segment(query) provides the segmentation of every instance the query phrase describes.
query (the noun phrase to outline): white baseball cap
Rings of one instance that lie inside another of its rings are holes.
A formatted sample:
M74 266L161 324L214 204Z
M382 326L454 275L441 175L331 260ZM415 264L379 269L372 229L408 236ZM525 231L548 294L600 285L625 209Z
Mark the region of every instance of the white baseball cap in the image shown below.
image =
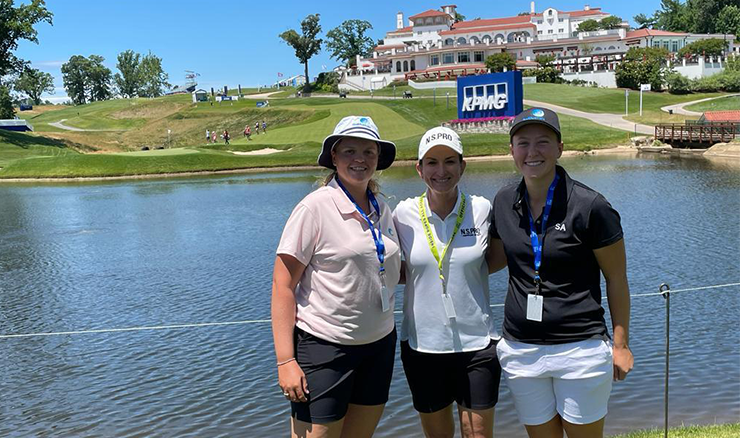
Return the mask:
M458 134L450 128L444 127L436 127L427 131L422 137L419 144L418 153L418 159L421 160L432 147L441 145L446 146L461 155L463 154L463 147Z
M396 148L394 143L380 138L378 129L371 118L366 116L347 116L340 120L336 126L332 135L330 135L324 140L322 149L317 160L318 164L324 167L335 170L336 169L332 162L331 151L338 141L344 137L351 137L369 140L376 142L379 147L379 153L377 170L382 170L387 168L393 163L396 153Z

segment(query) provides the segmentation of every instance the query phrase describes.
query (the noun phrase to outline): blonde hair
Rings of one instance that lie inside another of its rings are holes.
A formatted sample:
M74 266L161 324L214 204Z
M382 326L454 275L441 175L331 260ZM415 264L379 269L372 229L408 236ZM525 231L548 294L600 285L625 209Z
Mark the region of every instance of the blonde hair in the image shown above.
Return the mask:
M322 179L321 178L319 186L322 187L327 185L338 175L336 169L331 172ZM380 192L380 186L378 182L373 177L368 183L368 188L373 194L378 195Z

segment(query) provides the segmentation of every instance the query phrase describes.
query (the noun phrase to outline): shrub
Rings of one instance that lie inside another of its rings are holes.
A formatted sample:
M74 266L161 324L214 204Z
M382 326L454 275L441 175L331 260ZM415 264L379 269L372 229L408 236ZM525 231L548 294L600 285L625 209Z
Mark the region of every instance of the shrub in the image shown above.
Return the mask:
M670 72L666 77L666 82L668 89L671 94L686 94L691 92L691 83L689 79L685 76L677 72Z
M691 89L696 92L715 92L719 91L722 87L720 80L720 75L712 75L714 76L705 77L694 79L691 83Z
M516 60L511 54L504 52L498 53L488 56L485 61L486 67L492 72L503 72L505 67L509 71L514 68L516 64Z
M722 91L731 92L740 92L740 70L726 70L717 75L720 83L721 89Z

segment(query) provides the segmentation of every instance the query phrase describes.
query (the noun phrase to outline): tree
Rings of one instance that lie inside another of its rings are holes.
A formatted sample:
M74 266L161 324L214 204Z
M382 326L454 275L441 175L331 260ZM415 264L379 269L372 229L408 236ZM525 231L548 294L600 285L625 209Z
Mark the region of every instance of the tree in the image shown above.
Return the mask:
M86 87L88 66L89 60L83 56L79 55L73 55L68 62L63 64L61 68L63 79L64 87L69 97L75 105L85 104L87 101Z
M75 105L84 104L88 102L107 100L112 97L111 86L112 75L110 70L103 65L104 57L97 55L91 55L88 59L80 55L73 55L68 62L63 64L61 68L65 90Z
M344 61L349 65L358 56L365 57L369 56L373 48L373 39L366 35L367 31L373 28L369 22L362 20L353 20L345 20L341 25L331 30L326 34L327 38L326 46L331 52L331 57L335 59Z
M53 14L47 10L43 0L32 0L30 4L14 7L14 0L0 0L0 118L10 118L14 117L14 111L9 86L3 81L3 77L15 73L21 72L26 62L14 56L13 52L17 49L19 40L27 40L38 44L37 32L33 25L42 22L52 23Z
M308 62L310 58L319 53L323 40L316 36L322 31L319 22L320 14L309 14L301 23L301 36L295 30L291 29L280 34L279 37L282 39L295 50L295 55L304 66L305 76L306 80L305 89L310 89L308 69Z
M488 56L485 61L486 67L492 72L503 72L505 69L510 71L515 67L516 63L516 59L510 54L505 52L501 52Z
M118 54L116 68L121 72L115 74L114 81L120 94L124 97L132 98L138 96L141 83L139 67L140 61L140 55L131 50L127 50Z
M634 21L638 24L639 29L649 28L653 28L656 24L656 20L654 16L647 16L641 13L633 17Z
M599 30L600 28L599 22L595 20L591 19L583 21L579 24L577 28L577 32L590 32Z
M708 39L698 40L685 46L678 51L678 56L683 57L688 55L703 56L719 56L723 54L727 48L728 42L721 39L712 38Z
M539 66L534 72L534 76L537 76L537 83L563 83L560 73L554 65L553 63L556 58L552 55L537 55L535 59Z
M104 57L97 55L91 55L88 59L86 74L86 82L88 94L90 102L97 101L109 100L112 96L111 86L112 82L112 71L103 65Z
M726 5L720 12L717 17L716 30L721 33L734 35L740 41L740 6Z
M12 99L11 98L10 93L7 87L0 85L0 119L11 119L15 116Z
M43 72L37 69L25 68L15 82L14 86L15 90L23 93L31 99L35 105L40 105L42 101L40 96L45 92L52 94L54 90L53 78L51 74Z
M609 16L604 18L598 22L600 28L606 30L612 29L616 29L620 28L623 20L617 16Z
M53 14L47 10L43 0L32 0L30 4L14 7L14 0L0 0L0 77L22 70L24 62L13 55L13 51L18 48L18 40L26 40L38 44L37 32L33 25L42 22L52 23Z
M615 75L617 87L626 88L639 89L640 85L650 83L653 91L661 91L665 81L665 76L668 70L665 66L665 61L669 54L668 50L663 48L647 48L630 48L627 52L615 71Z
M162 59L150 52L143 57L139 66L139 76L141 83L141 87L139 95L143 97L158 97L164 94L165 89L171 86L167 81L169 76L164 72L162 66Z
M456 11L455 13L454 20L455 23L463 21L465 21L466 17L466 16Z
M724 8L728 6L739 6L738 0L688 0L685 5L690 24L685 31L697 33L714 33L718 32L719 15Z

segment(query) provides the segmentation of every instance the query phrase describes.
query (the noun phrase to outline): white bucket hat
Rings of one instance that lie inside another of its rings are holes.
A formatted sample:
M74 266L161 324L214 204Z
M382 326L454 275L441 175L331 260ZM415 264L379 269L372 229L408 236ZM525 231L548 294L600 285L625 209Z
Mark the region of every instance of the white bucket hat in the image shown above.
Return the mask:
M387 168L393 163L396 153L396 145L392 142L380 139L378 129L371 118L366 116L346 116L336 126L332 135L330 135L324 140L322 148L317 160L318 164L329 169L336 170L331 158L331 151L337 142L344 137L351 137L369 140L376 142L379 147L379 154L377 170L382 170Z
M440 145L446 146L461 155L463 154L463 147L458 134L450 128L444 127L436 127L427 131L422 137L419 144L418 155L418 159L421 160L432 147Z

